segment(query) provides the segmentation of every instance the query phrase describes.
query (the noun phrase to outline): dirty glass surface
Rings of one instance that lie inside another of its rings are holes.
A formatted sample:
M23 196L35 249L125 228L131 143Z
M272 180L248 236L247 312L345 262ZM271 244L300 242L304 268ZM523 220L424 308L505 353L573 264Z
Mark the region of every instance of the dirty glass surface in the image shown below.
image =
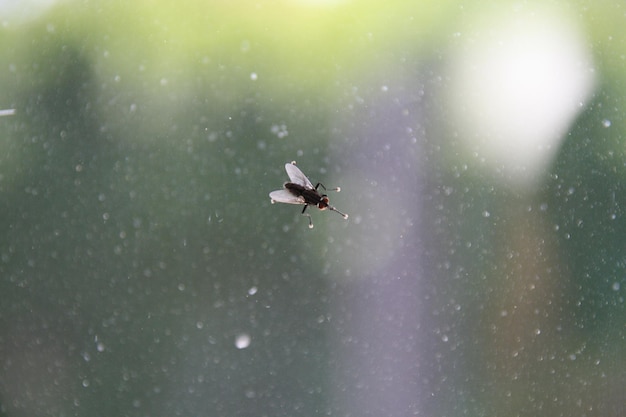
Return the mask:
M0 416L118 416L624 416L626 309L625 138L626 34L620 2L506 2L495 5L462 2L242 1L125 2L33 1L0 3ZM289 179L284 164L293 161L348 218L310 206L312 230L299 205L271 204L269 194Z

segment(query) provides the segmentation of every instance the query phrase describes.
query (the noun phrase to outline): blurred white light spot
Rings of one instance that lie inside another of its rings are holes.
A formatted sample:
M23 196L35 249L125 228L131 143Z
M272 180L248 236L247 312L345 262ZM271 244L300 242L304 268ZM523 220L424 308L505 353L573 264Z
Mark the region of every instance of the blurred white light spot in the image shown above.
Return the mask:
M593 62L586 41L564 10L552 13L537 6L526 11L509 12L471 22L473 31L465 31L464 36L457 40L458 48L451 63L450 106L462 138L471 152L505 180L522 185L532 185L554 156L568 128L590 97L594 82Z
M248 334L244 333L243 333L239 335L238 335L235 340L235 346L239 349L243 349L248 348L251 342L251 338Z
M248 295L255 295L257 293L258 289L256 286L252 286L254 287L249 288L248 293Z
M257 73L254 72L250 74L250 78L252 81L256 81L258 78L258 77Z
M611 121L607 119L605 119L602 121L602 125L607 128L611 126Z
M618 282L614 282L612 286L612 289L615 291L619 291L620 289L620 283Z

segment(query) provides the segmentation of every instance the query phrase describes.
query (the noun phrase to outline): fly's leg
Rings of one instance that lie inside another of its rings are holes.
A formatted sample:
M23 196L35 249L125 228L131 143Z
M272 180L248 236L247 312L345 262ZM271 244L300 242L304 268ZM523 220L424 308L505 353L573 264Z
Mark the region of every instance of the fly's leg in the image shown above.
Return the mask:
M326 191L327 191L326 187L321 183L318 182L315 187L315 190L318 190L318 186L319 188L320 186ZM329 190L331 191L341 192L341 188L339 187L335 187L335 188Z
M309 228L313 228L314 226L312 220L312 219L309 213L305 213L306 210L308 206L306 203L301 213L303 215L308 217L309 223Z

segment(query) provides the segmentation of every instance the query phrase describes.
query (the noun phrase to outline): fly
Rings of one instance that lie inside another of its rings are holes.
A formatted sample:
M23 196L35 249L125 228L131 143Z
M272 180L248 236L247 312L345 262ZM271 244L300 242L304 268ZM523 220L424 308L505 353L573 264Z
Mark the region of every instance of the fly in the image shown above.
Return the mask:
M321 210L330 210L339 213L346 220L348 216L329 204L329 197L325 194L321 194L317 191L320 186L326 191L326 187L320 183L314 186L301 170L296 165L296 161L285 164L285 169L291 182L286 182L281 190L272 191L269 195L273 205L276 202L282 203L304 205L302 215L308 216L309 222L309 228L314 228L310 214L305 212L309 205L316 206ZM341 188L337 187L330 190L339 192Z

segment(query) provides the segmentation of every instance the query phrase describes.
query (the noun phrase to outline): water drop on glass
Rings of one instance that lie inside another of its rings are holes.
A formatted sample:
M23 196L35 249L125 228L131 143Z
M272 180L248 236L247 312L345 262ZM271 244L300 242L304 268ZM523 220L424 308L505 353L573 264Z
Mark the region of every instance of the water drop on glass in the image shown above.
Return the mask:
M250 346L251 340L250 336L248 334L242 333L236 337L235 344L235 346L239 349L244 349Z

